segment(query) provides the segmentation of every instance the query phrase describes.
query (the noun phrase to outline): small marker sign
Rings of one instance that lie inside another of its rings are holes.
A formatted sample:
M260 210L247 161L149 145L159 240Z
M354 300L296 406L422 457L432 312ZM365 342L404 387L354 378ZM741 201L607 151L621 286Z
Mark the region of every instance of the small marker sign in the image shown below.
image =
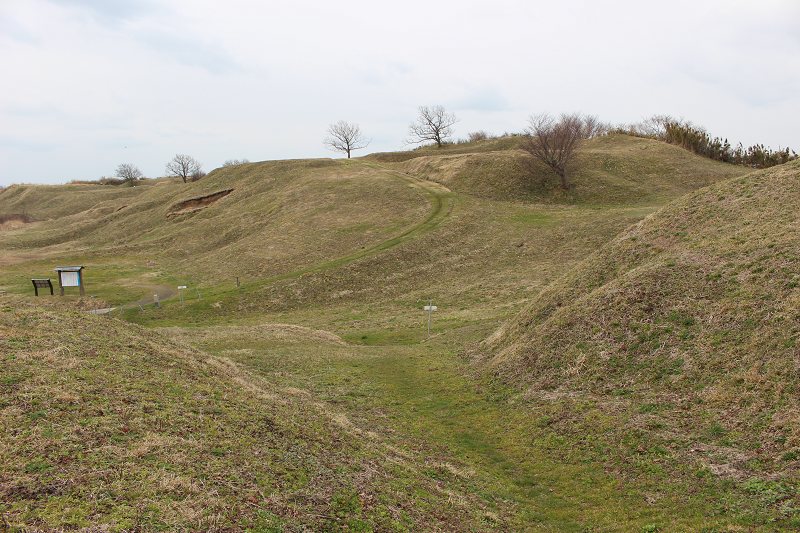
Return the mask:
M188 287L186 286L178 286L179 291L180 303L182 308L184 305L184 295L183 291Z
M429 319L428 324L427 337L430 337L430 331L432 316L432 311L437 310L436 306L432 305L432 300L430 300L430 304L426 306L424 306L424 310L428 310L429 312Z

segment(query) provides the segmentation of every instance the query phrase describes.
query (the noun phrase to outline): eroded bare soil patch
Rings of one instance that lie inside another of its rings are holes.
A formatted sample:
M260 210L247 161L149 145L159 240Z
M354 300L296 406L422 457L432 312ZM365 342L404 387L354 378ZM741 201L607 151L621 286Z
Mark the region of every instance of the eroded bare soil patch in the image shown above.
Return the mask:
M174 204L168 209L167 218L194 213L207 207L222 198L233 192L234 189L227 189L204 196L187 200Z

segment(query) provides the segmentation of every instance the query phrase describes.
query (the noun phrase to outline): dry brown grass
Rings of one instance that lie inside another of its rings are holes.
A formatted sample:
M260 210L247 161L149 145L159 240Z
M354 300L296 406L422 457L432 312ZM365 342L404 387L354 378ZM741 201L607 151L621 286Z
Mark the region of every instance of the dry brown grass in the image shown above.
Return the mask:
M609 135L584 141L574 162L568 170L572 184L569 192L560 191L554 185L558 177L544 166L531 166L524 163L525 153L520 150L480 151L470 153L428 152L394 166L398 169L439 182L459 193L498 200L536 201L548 203L622 205L651 204L674 198L723 179L748 174L748 169L701 159L679 148L649 139L633 138L622 135Z

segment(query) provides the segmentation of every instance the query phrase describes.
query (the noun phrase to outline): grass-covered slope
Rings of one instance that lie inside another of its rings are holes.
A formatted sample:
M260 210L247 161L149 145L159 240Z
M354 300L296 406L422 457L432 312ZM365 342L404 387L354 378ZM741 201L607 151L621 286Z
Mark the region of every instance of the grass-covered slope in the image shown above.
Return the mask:
M393 235L429 212L428 200L406 181L366 167L327 160L257 162L218 169L198 182L186 184L179 181L146 182L134 188L84 185L11 187L0 192L0 213L26 212L39 221L22 230L0 234L0 244L7 249L37 249L42 252L69 250L74 253L92 252L100 248L107 254L125 255L136 254L158 260L183 261L190 258L186 268L204 272L209 279L225 275L233 263L240 274L269 276L335 257L344 252L355 251ZM193 205L214 194L226 191L230 193L204 205Z
M796 311L800 276L800 228L797 224L800 183L800 165L795 163L717 184L675 202L633 226L544 291L520 315L486 342L499 351L494 363L526 362L519 368L526 377L546 368L540 364L551 357L571 362L570 356L583 352L587 359L583 366L601 368L601 389L617 376L636 377L649 382L679 382L686 379L718 389L741 384L740 394L754 389L754 365L762 375L776 372L785 379L800 377L786 372L794 363L794 341L800 333ZM633 354L646 359L652 373L623 364L618 357ZM666 375L656 361L679 360ZM696 372L703 368L712 370L701 383ZM728 384L717 381L725 374L733 378ZM590 353L599 357L589 365Z
M0 289L19 294L31 293L31 278L52 276L55 265L85 264L88 292L115 306L175 294L177 285L200 289L204 297L185 312L199 323L301 308L388 305L382 312L394 316L435 298L446 321L503 319L563 272L631 224L675 198L705 184L745 173L746 169L712 162L663 143L619 135L589 140L573 171L575 188L565 193L550 184L551 177L544 169L539 181L521 172L516 136L443 148L432 148L346 160L303 160L254 163L217 169L197 183L184 184L179 180L147 180L135 188L81 185L55 187L15 186L0 192L0 214L27 212L40 222L1 232ZM143 323L155 321L156 315L125 315ZM175 318L162 313L159 325Z
M5 298L0 317L0 524L12 531L188 531L487 531L503 525L502 510L484 500L491 494L478 481L465 478L440 454L434 455L408 440L372 433L351 423L346 416L303 390L273 384L226 359L214 357L126 323L95 316L31 307L20 299ZM326 344L343 344L332 335L296 327L276 326L259 328L260 338L316 339L319 356L324 358Z
M525 386L528 400L539 403L568 397L571 404L591 398L595 408L574 418L589 426L599 411L616 417L619 435L637 434L645 449L670 442L669 453L678 460L669 472L706 468L723 478L740 480L794 478L800 456L800 366L796 347L800 334L800 165L796 162L713 185L678 200L636 224L542 292L524 311L484 342L482 356L502 378ZM775 497L774 509L784 506L783 518L798 516L794 489Z
M432 148L410 152L414 156L396 164L396 168L443 184L456 192L490 199L586 205L645 205L672 199L720 180L746 174L748 169L700 158L678 147L654 140L614 134L583 141L569 170L570 190L565 192L556 187L557 176L543 164L531 167L522 161L530 156L515 147L521 137L509 137L492 141L483 141L471 151L456 148L439 150Z

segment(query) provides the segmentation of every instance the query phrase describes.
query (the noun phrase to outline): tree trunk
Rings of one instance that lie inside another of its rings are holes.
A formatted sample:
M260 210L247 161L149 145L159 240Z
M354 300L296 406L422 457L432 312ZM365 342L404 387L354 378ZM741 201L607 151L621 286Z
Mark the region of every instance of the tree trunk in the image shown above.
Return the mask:
M561 168L556 168L555 171L558 175L560 179L561 183L560 187L564 190L568 190L569 188L569 183L568 183L565 170Z

